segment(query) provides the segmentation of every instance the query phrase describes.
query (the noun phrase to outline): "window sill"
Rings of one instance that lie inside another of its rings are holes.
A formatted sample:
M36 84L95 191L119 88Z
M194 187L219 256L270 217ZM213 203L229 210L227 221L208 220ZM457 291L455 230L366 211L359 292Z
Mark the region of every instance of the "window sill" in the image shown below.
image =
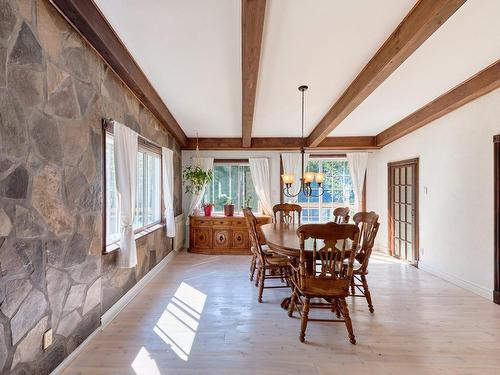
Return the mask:
M136 241L142 237L154 232L165 227L165 223L157 223L159 224L154 224L148 227L144 228L138 232L134 234L134 237ZM106 246L103 252L104 255L112 253L120 249L119 242L120 241L116 241L107 245Z

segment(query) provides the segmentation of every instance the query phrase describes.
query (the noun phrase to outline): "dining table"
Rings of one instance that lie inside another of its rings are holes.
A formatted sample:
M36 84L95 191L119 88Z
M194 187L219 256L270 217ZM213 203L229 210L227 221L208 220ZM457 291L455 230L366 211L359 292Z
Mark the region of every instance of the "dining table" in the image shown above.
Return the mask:
M277 223L272 223L268 224L264 224L259 227L263 238L263 243L267 244L271 250L277 254L293 258L300 258L300 239L297 233L297 229L301 226L297 224ZM306 239L304 245L305 255L306 259L312 259L313 255L314 239ZM350 255L350 249L346 254L346 255Z
M297 224L278 223L262 224L259 228L264 241L271 251L279 255L288 257L292 263L297 263L300 256L300 239L297 233L297 229L301 226ZM314 243L314 239L307 239L304 243L304 253L306 260L306 268L308 273L312 273L314 269L314 265L312 261L313 257ZM282 300L281 304L282 308L287 309L291 297L287 297ZM353 249L346 251L345 255L348 257Z

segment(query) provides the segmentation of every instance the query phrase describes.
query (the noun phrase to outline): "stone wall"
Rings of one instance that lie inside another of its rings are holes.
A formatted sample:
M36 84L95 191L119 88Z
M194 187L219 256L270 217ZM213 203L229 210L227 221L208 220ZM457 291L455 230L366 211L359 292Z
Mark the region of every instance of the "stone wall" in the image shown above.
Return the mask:
M175 173L180 176L180 149L174 140L139 102L95 53L55 10L47 0L0 0L0 328L0 373L48 374L99 325L101 315L110 307L171 250L162 229L138 240L138 266L133 269L116 268L116 254L101 255L102 245L103 159L101 117L114 118L148 138L175 151ZM45 352L41 350L42 334L49 328L53 329L55 343ZM181 213L181 186L178 178L175 187L175 212Z

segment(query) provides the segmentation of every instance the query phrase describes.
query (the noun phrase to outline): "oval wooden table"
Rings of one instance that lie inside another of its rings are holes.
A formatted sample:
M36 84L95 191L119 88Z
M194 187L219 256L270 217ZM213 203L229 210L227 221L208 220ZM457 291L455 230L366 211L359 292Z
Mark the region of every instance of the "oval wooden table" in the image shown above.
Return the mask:
M273 223L269 224L265 224L261 225L260 229L266 244L275 252L281 255L292 257L299 257L300 249L300 243L297 231L299 225L296 224Z
M264 224L260 226L260 230L265 240L265 242L273 252L291 258L291 262L296 262L300 255L300 240L297 231L299 225L295 224L275 223L270 224ZM313 240L310 239L305 241L305 255L307 259L313 259ZM283 309L288 309L288 307L291 297L285 297L280 304ZM314 268L313 262L306 262L307 273L312 273ZM346 251L346 255L350 256L350 251Z
M260 226L260 229L265 241L264 241L272 251L284 256L295 258L299 258L300 254L300 240L297 234L297 230L300 226L296 224L273 223L269 224L264 224ZM313 239L309 239L305 241L305 254L306 258L312 258L313 254ZM346 251L347 257L350 253L350 251ZM342 244L340 240L336 245ZM350 239L348 243L349 246Z

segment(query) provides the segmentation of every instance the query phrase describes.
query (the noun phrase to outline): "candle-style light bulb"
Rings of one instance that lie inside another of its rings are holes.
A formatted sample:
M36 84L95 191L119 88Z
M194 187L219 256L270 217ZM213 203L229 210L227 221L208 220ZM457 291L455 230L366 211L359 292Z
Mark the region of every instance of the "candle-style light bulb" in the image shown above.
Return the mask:
M314 175L316 175L312 172L305 172L304 175L304 181L307 185L308 184L312 183L314 179Z
M292 175L284 174L282 175L281 175L283 182L285 185L289 185L293 184L294 180L294 176Z
M316 179L317 184L320 185L323 183L324 179L324 174L322 173L317 173L315 177Z

